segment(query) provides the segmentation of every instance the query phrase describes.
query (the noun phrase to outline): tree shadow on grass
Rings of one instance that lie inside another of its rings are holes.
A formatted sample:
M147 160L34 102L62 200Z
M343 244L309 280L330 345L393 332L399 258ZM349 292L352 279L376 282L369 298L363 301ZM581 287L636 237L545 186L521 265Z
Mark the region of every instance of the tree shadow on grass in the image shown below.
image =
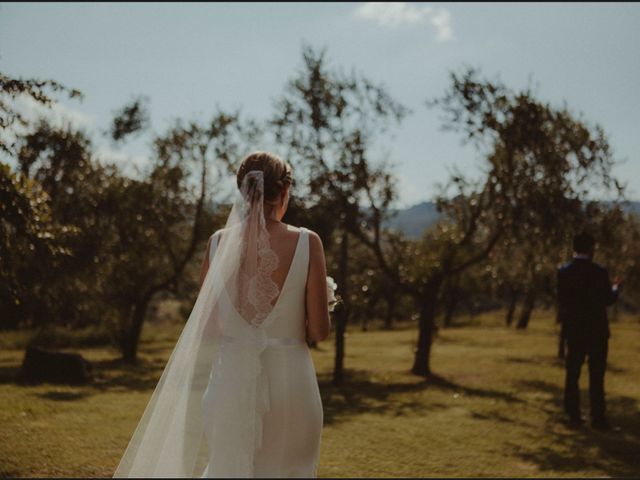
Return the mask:
M431 412L450 408L454 406L437 402L430 402L416 395L423 391L434 390L449 391L472 397L489 398L510 403L522 401L508 393L495 390L477 388L464 386L435 375L426 380L422 379L409 377L408 381L391 383L384 381L376 380L369 372L362 370L347 370L342 385L334 385L330 374L319 375L319 383L323 404L325 424L332 424L347 420L358 414L373 413L384 415L402 416L408 414L427 414Z
M541 407L548 417L544 427L546 433L551 439L552 446L546 446L531 450L523 448L523 444L511 445L515 454L523 459L536 464L541 471L564 472L578 472L587 468L601 470L614 477L637 477L640 473L640 413L638 402L635 398L618 395L608 395L607 400L608 417L612 425L620 427L620 431L601 432L593 429L587 425L574 430L557 428L565 420L562 411L563 387L551 383L537 380L520 382L523 388L545 391L552 394L554 404L549 408ZM593 451L595 447L597 455L585 455L585 452ZM583 412L588 405L582 404Z
M564 359L560 358L556 355L532 355L534 356L527 357L507 356L505 359L506 362L511 363L528 365L541 366L546 366L559 369L564 369Z
M128 363L119 358L99 361L93 361L95 376L95 382L90 386L102 392L114 390L139 391L147 391L152 390L156 387L160 377L166 365L165 360L156 358L148 359L141 359L135 364Z
M79 400L90 396L90 393L86 391L75 391L69 392L52 390L44 393L37 394L38 397L48 400L59 401L70 401Z
M523 364L527 364L539 366L547 366L556 367L561 369L565 369L565 360L555 355L535 355L528 357L523 357L509 356L504 359L510 363ZM622 374L628 372L628 370L613 364L609 361L607 364L607 372L611 373Z
M489 414L478 412L471 412L472 418L479 420L484 420L492 422L496 421L501 423L510 424L516 424L521 423L514 420L510 418L505 416L498 412L493 412Z
M160 358L145 358L133 365L125 362L119 358L104 360L91 360L93 381L82 385L60 382L36 381L27 381L21 377L21 367L19 363L0 366L0 384L11 384L24 387L29 387L45 385L54 385L71 386L82 389L82 394L76 397L60 395L58 391L55 395L48 395L52 392L35 394L42 398L52 400L77 400L91 395L95 393L114 390L139 391L145 391L152 390L156 385L165 366L165 360Z
M522 400L511 393L498 390L479 388L464 386L450 381L442 377L433 374L427 381L426 384L435 386L441 389L445 389L464 394L471 397L477 397L486 398L503 401L509 403L522 403Z
M11 365L9 366L0 366L0 384L12 384L17 383L22 384L19 379L20 367L15 365Z
M22 475L16 470L7 470L6 467L0 466L0 478L16 478L20 476Z

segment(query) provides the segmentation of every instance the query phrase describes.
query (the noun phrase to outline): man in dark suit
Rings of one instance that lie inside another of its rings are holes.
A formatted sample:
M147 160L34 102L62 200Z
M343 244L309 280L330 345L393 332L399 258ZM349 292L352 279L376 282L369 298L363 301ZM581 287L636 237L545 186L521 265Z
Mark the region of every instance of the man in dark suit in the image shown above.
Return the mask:
M573 238L574 259L563 266L557 271L558 315L567 348L565 361L566 369L564 400L564 407L571 424L576 425L584 423L580 413L579 396L579 379L581 367L587 356L589 371L589 388L592 426L597 429L607 430L611 428L606 418L605 411L604 378L608 348L609 328L606 307L614 303L621 288L621 282L616 281L612 288L607 270L592 261L595 248L595 239L587 233L580 233Z

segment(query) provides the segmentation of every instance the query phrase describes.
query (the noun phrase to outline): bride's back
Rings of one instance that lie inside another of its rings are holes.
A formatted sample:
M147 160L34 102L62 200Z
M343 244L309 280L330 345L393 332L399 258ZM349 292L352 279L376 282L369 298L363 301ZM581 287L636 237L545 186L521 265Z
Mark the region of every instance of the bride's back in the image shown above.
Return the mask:
M256 451L247 453L253 457L249 470L235 471L236 466L225 463L228 436L218 436L215 428L208 431L209 442L216 446L210 459L210 466L204 476L236 476L307 477L315 476L319 451L319 441L322 424L322 407L314 368L306 343L306 286L309 269L309 230L275 222L267 222L270 248L278 258L277 267L272 273L272 279L278 287L279 294L272 303L272 310L255 331L262 331L265 339L256 352L259 357L252 357L253 349L247 349L237 334L252 329L234 308L222 309L222 342L217 374L212 377L210 388L204 399L205 416L213 418L224 416L217 408L221 405L228 405L218 397L228 390L224 379L237 377L234 360L241 357L243 362L251 362L250 358L259 359L258 378L247 377L247 385L251 390L254 380L256 389L248 404L257 406L255 433L259 439ZM210 255L212 263L217 261L215 256L217 245L224 240L224 229L213 234ZM238 379L238 385L244 385L244 379Z
M267 222L267 229L269 236L270 249L275 253L278 259L276 269L271 273L271 278L278 288L278 294L271 303L270 312L263 322L266 335L271 338L285 338L304 341L306 336L305 314L306 284L309 266L309 237L308 230L277 222ZM215 253L220 242L224 242L225 229L215 232L212 238L209 256L211 264L215 261ZM244 321L239 314L224 319L228 330L233 332L234 328L229 322Z
M278 263L276 268L271 277L281 291L293 261L297 246L302 230L293 226L279 222L267 222L267 228L270 238L270 247L276 254L278 258ZM271 303L274 305L278 298Z
M305 302L306 284L309 265L309 248L308 231L284 224L273 226L270 232L270 243L279 260L277 269L272 273L272 278L279 288L280 294L272 305L273 309L268 322L265 326L267 335L274 338L292 338L304 340L306 336L305 327Z

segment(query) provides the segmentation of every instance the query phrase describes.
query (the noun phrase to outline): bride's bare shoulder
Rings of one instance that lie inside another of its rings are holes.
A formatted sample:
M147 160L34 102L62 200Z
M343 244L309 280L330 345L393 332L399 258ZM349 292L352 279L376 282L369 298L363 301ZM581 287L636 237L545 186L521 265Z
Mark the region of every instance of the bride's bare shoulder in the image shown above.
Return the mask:
M320 236L315 232L305 227L304 229L308 234L309 238L309 242L310 248L312 252L324 249L322 243ZM296 237L301 234L303 229L299 227L292 226L287 224L286 226L288 231L290 235L295 235Z
M293 234L297 235L298 233L302 231L302 228L294 226L289 224L283 223L284 226L288 234Z
M292 225L286 224L284 224L287 230L287 233L296 236L302 232L303 231L303 227L297 227ZM311 230L305 227L304 228L305 231L308 232L309 236L315 236L319 238L317 234Z
M316 232L306 229L308 230L310 251L312 255L316 254L323 251L323 246L321 238Z

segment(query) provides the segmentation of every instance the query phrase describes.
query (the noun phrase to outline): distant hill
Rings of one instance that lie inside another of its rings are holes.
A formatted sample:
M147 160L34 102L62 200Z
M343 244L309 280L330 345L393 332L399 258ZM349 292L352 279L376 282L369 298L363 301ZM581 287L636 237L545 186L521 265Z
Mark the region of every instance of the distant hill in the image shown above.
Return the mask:
M413 206L403 209L397 210L397 214L385 223L385 227L401 231L411 238L419 238L426 229L438 221L439 215L434 202L422 202ZM629 203L628 210L640 215L640 201L635 201Z
M436 206L434 202L423 202L405 209L396 210L396 215L386 222L385 227L400 231L412 238L418 238L423 234L424 230L438 221L440 214L436 211Z
M635 202L630 202L630 204L628 210L629 211L631 211L638 215L640 215L640 201L633 201Z

